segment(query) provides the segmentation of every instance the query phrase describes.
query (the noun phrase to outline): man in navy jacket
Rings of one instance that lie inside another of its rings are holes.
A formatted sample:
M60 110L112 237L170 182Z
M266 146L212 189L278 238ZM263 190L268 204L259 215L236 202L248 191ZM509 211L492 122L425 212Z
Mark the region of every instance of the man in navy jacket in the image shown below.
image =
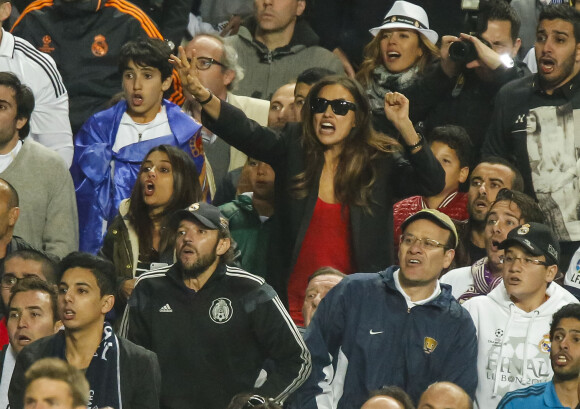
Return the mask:
M352 408L361 406L371 392L387 384L402 387L416 403L422 392L435 381L447 381L459 384L472 398L477 385L477 342L475 328L471 319L452 296L451 287L438 281L441 271L449 266L453 259L457 242L457 234L451 218L436 210L424 209L403 221L399 253L400 267L394 266L375 274L357 274L347 277L329 292L321 303L304 337L312 356L313 367L310 377L297 394L298 407L305 409L316 408Z

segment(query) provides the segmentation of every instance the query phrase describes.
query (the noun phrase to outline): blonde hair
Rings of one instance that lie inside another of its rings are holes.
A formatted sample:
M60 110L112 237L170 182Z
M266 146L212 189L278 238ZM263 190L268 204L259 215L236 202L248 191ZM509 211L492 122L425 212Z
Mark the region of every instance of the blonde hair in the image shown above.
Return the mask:
M365 87L370 83L373 70L377 67L384 64L380 48L380 43L382 39L382 35L385 30L381 30L365 47L363 55L364 59L359 70L356 75L356 79ZM419 39L419 45L423 51L423 54L416 64L419 68L419 74L424 73L428 66L434 61L440 57L440 52L437 46L431 42L421 33L415 30L410 30L417 34Z

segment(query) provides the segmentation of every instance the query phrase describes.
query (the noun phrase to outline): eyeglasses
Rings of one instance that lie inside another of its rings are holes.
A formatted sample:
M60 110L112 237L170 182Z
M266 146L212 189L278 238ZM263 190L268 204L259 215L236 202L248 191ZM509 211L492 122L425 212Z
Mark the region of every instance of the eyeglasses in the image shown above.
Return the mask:
M314 113L322 113L326 111L329 104L331 107L333 112L337 115L343 116L347 114L349 110L356 111L356 105L352 102L339 99L333 100L329 100L322 98L316 97L311 102L311 111Z
M413 246L417 241L420 247L424 250L434 250L438 248L442 248L446 249L448 247L444 244L432 239L426 238L419 239L419 238L409 233L405 233L400 236L400 245Z
M20 278L15 277L12 273L6 273L9 275L4 274L0 280L2 287L6 288L10 288L12 287L18 282L24 279L31 278L39 278L39 276L33 273L31 274L25 274L24 277Z
M250 409L261 405L265 405L266 401L262 396L258 395L252 395L245 404L242 409Z
M20 278L20 279L14 276L10 275L4 275L1 280L2 287L9 288L13 287L18 281L22 280L22 278Z
M222 63L212 58L206 57L197 57L196 62L196 68L203 71L208 69L214 64L218 65L222 67L225 67Z
M522 266L527 267L534 265L541 265L546 266L550 265L547 262L540 260L527 257L517 256L517 258L514 254L510 253L506 253L503 259L503 263L506 264L514 264L516 260L520 260Z

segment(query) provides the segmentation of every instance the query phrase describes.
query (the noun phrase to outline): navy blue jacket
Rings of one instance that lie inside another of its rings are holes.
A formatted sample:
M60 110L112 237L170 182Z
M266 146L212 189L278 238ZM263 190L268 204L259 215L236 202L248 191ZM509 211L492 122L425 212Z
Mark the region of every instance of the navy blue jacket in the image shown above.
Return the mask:
M396 287L393 274L399 267L391 266L387 270L373 274L357 274L347 277L329 292L320 304L304 337L312 357L312 371L310 377L298 392L296 406L302 409L334 407L341 408L360 408L372 391L388 385L401 386L416 403L422 392L432 383L438 381L449 381L458 384L473 398L477 384L477 341L475 328L469 313L452 297L450 285L441 284L441 294L430 302L408 309L406 300ZM330 403L339 399L338 405Z

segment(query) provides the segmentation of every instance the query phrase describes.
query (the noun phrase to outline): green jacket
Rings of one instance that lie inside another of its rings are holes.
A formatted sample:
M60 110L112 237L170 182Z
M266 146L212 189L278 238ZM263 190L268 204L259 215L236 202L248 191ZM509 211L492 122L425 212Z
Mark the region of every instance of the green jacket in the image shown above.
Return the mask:
M241 259L238 260L244 270L267 279L268 265L268 260L271 256L269 243L273 224L271 218L262 223L259 215L253 207L251 195L244 194L239 196L231 202L225 204L220 206L220 211L229 221L230 233L237 244L237 248L241 253Z

